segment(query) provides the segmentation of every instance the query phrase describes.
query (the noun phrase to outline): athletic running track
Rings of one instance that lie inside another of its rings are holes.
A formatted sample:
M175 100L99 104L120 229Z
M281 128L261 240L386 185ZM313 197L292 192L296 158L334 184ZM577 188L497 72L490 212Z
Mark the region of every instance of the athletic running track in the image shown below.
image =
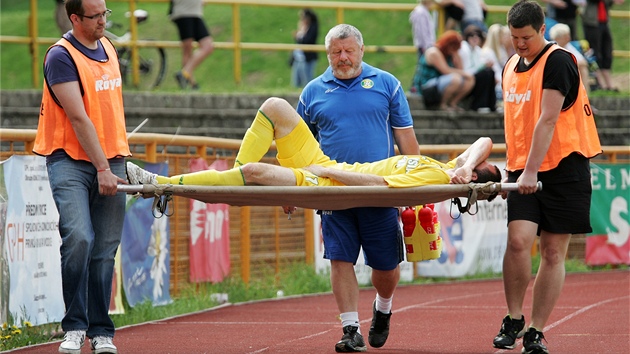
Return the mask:
M235 304L227 304L198 313L118 329L114 340L121 354L156 353L334 353L334 346L342 334L332 293ZM400 286L396 291L389 339L383 348L367 348L370 353L412 353L416 354L459 353L520 353L522 345L513 350L499 350L492 347L492 339L498 331L506 310L501 279L478 281L459 281L441 284ZM630 353L630 271L612 271L568 274L562 294L544 330L551 353ZM373 289L361 290L359 308L362 331L366 339L372 315L371 308L374 295ZM24 348L11 353L56 353L60 341ZM529 314L531 303L531 284L525 299L525 311ZM90 353L88 340L81 353Z

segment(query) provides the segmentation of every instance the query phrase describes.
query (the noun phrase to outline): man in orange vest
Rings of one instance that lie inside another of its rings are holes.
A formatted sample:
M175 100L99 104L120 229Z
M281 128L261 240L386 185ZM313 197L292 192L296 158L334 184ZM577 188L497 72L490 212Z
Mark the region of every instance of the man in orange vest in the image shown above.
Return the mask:
M507 193L508 213L508 241L503 263L504 288L508 311L501 328L493 343L496 348L514 349L516 338L524 336L522 353L549 353L544 343L543 329L561 292L565 275L564 262L571 234L591 232L590 218L591 182L589 159L602 152L590 104L580 77L575 58L566 50L545 40L544 11L536 1L521 0L509 10L507 20L516 54L509 59L504 69L502 86L504 102L507 155L507 182L518 182L518 192ZM534 285L531 319L527 328L523 311L523 301L531 276L531 248L539 235L541 261ZM535 193L538 180L542 182L544 189Z
M91 340L92 350L96 353L116 353L117 349L112 340L116 329L108 314L111 293L114 258L121 239L125 209L126 195L117 192L117 184L126 182L124 158L130 154L127 138L122 95L122 82L115 47L104 36L106 19L111 13L103 0L66 0L65 9L73 28L48 50L44 62L44 84L39 123L33 152L45 156L50 185L59 214L59 232L62 239L61 255L62 288L66 314L61 322L65 335L58 351L62 353L80 353L86 334Z

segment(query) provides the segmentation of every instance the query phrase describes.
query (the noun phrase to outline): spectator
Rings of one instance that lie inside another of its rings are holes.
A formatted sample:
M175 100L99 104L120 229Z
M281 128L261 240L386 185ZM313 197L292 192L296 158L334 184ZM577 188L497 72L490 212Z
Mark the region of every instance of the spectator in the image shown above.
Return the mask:
M292 52L291 63L291 84L296 87L302 87L314 78L314 71L317 63L318 53L315 51L304 51L300 49L296 49ZM294 39L297 44L316 44L319 30L318 25L318 19L316 14L310 9L302 9L299 14L300 18L298 24L298 28L294 33Z
M565 276L565 259L572 234L588 233L592 231L590 223L590 209L592 189L589 159L602 152L592 110L584 88L580 81L577 65L569 53L544 38L544 11L535 0L521 0L510 8L507 18L513 44L518 54L510 58L503 72L506 160L507 182L517 182L518 192L503 193L507 198L508 239L503 261L503 278L507 311L499 332L492 341L495 348L514 349L518 337L523 337L523 353L548 354L543 331L561 294ZM530 322L525 320L523 303L532 275L532 248L537 239L540 250L540 263L533 283ZM541 191L536 190L539 181L545 186Z
M436 2L439 6L443 8L445 15L445 31L450 30L457 30L460 23L464 14L464 3L460 0L436 0Z
M371 162L395 155L394 140L402 155L419 154L419 148L406 96L399 81L393 75L363 62L364 47L362 33L352 25L341 24L332 28L325 37L325 45L329 66L324 73L307 84L299 98L297 111L317 138L324 153L339 162ZM399 264L402 260L402 241L397 208L357 208L347 210L322 212L322 230L325 249L324 257L331 261L331 284L339 311L344 334L334 348L339 352L367 351L359 325L358 306L359 288L353 266L356 262L361 247L365 255L366 264L372 268L372 283L377 292L372 307L373 317L368 336L368 343L373 347L382 347L388 338L393 296L400 277Z
M492 57L484 56L481 47L484 41L484 34L479 27L470 24L464 31L462 44L458 52L461 58L463 69L468 73L474 75L474 85L470 97L470 109L480 112L496 111L496 96L495 87L497 83L493 69L495 62Z
M213 52L214 48L213 39L203 20L203 0L171 0L170 18L177 26L181 43L182 55L182 66L175 76L180 88L185 89L189 87L194 90L198 90L199 86L194 77L194 71L203 61L207 57ZM193 43L196 40L198 44L198 48L193 51Z
M427 49L435 44L436 37L435 28L435 22L431 13L430 12L430 8L433 3L433 0L418 0L419 5L416 6L409 15L409 22L411 23L412 29L413 44L418 49L418 58L420 58Z
M463 32L469 25L474 25L480 28L484 33L487 32L487 27L485 23L486 9L486 5L484 0L461 0L463 5L464 12L462 18L460 22L460 28Z
M562 23L568 25L570 29L570 37L576 39L577 39L576 25L576 21L578 10L578 5L581 2L585 2L585 0L541 0L547 4L546 9L546 17L553 19L558 23Z
M64 0L56 0L55 17L56 23L62 35L72 29L72 25L65 9Z
M609 13L610 7L614 4L623 4L625 0L587 0L582 17L584 35L590 46L594 50L597 63L599 68L595 73L600 90L619 91L613 85L611 74L612 63L613 59L613 44L612 35L609 25Z
M127 140L120 71L115 47L104 35L106 19L111 13L104 0L66 0L65 7L72 24L72 31L67 32L47 51L44 61L44 86L39 121L33 152L46 157L46 164L52 195L59 213L58 227L62 242L60 250L61 262L62 288L65 310L61 325L65 335L58 351L62 353L80 353L86 336L90 338L92 352L98 353L116 353L117 349L113 342L115 326L108 314L111 296L115 254L121 241L126 199L125 193L117 193L117 184L126 183L124 159L130 152ZM102 89L104 77L111 83L106 91Z
M507 26L498 24L492 24L489 28L482 48L492 52L497 59L497 61L501 69L502 69L505 64L510 57L516 53L513 47L512 47L509 29Z
M579 50L571 43L570 28L568 25L562 23L558 23L550 29L550 38L554 41L561 47L569 51L576 59L582 82L584 85L587 92L590 92L590 86L589 81L590 75L588 62Z
M462 111L458 104L464 97L469 95L475 83L474 76L463 70L462 61L458 51L461 46L462 38L460 34L451 30L443 33L437 40L435 45L429 48L420 59L414 78L414 87L422 96L426 106L433 109L437 108L449 111Z
M500 24L494 24L489 27L482 49L482 56L493 62L493 66L492 68L494 72L496 85L495 87L495 91L498 103L502 103L503 98L501 84L503 68L510 56L514 54L514 49L511 44L510 33L508 27Z

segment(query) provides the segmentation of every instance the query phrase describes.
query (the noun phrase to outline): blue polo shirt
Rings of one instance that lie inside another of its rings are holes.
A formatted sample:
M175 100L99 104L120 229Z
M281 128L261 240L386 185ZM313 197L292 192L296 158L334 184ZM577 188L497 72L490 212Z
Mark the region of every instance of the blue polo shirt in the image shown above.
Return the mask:
M319 142L324 153L340 162L371 162L390 157L395 154L393 133L392 129L413 127L413 123L407 99L399 81L391 74L362 62L362 74L354 80L340 80L334 77L330 67L320 76L308 83L302 92L297 107L297 111L307 124Z

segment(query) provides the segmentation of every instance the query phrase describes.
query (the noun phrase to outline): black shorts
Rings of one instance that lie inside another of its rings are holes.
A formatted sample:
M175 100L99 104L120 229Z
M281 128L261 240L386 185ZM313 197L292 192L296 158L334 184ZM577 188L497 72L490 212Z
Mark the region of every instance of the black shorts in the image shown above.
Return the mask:
M179 18L172 21L177 25L179 33L180 40L191 39L198 41L206 37L210 36L210 32L207 28L204 22L201 18L195 17L187 17L185 18Z
M543 183L543 189L533 194L521 195L517 191L508 193L507 203L508 207L508 224L515 220L526 220L538 224L537 234L540 235L541 230L553 233L562 234L568 233L573 234L588 233L592 232L590 221L590 210L592 189L590 178L563 183ZM515 182L521 173L508 173L508 182Z
M444 7L444 8L446 15L447 18L452 18L458 22L462 20L464 12L464 10L457 6L453 5L448 5Z

